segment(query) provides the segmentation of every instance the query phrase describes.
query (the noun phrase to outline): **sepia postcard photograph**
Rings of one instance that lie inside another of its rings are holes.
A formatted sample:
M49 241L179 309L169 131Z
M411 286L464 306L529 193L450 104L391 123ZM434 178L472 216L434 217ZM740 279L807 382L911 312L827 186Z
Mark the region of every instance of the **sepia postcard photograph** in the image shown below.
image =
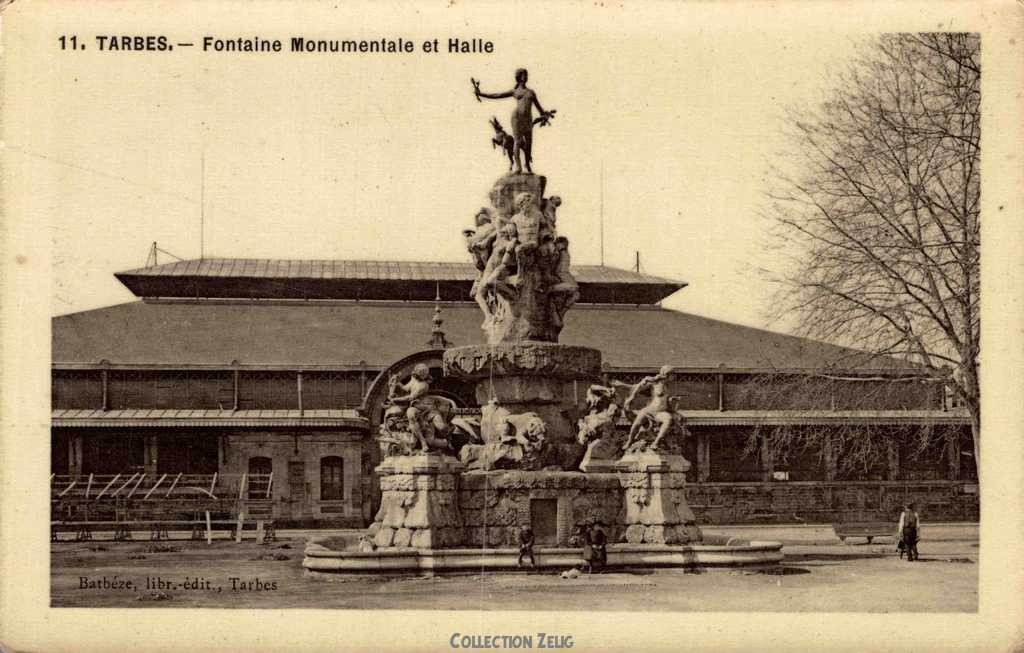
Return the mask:
M0 9L3 73L3 394L0 651L247 650L1013 650L1024 645L1020 535L1022 307L1022 6L1015 2L614 3L13 2Z

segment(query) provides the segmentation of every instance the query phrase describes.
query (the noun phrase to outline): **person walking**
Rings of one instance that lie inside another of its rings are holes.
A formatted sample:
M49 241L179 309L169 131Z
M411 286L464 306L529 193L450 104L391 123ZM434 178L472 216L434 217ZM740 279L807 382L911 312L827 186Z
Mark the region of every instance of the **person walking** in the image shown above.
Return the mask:
M906 552L908 561L915 561L919 558L917 546L919 540L920 524L920 519L916 509L916 503L910 503L905 505L900 515L898 527L899 548L901 549L901 558L903 550Z

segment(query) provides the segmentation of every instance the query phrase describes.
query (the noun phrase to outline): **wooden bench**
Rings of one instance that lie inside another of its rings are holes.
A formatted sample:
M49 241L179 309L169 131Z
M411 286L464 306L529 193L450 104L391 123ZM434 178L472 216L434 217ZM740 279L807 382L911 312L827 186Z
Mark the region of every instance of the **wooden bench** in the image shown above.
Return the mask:
M875 537L896 537L896 525L891 522L859 522L855 523L837 523L833 524L833 529L836 535L844 543L847 537L862 537L866 538L869 545Z

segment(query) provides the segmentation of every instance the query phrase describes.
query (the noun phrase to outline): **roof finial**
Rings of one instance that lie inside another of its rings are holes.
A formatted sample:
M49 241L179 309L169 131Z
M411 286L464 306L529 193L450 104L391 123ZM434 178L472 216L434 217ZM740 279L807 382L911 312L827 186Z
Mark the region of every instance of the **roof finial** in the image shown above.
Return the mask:
M445 349L451 344L447 339L442 327L444 321L441 315L442 311L440 302L441 300L439 292L439 281L436 285L435 304L434 314L432 320L432 330L431 339L428 344L435 349Z

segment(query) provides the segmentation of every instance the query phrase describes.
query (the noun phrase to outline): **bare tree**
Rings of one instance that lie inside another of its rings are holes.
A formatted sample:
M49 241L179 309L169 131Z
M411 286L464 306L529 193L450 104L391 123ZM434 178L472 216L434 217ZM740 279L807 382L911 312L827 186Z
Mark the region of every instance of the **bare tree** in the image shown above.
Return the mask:
M980 259L979 199L980 119L980 37L974 33L887 34L870 42L842 75L822 106L791 111L788 122L794 148L776 169L766 212L779 266L770 272L780 288L776 310L797 320L801 334L914 363L925 377L949 383L958 401L970 413L975 460L979 462L980 400L978 380Z
M934 468L935 463L948 457L950 445L959 448L960 426L924 421L919 423L898 425L851 420L819 424L803 423L755 426L748 436L745 455L758 455L770 458L775 468L791 468L812 459L833 475L826 479L878 477L887 478L894 467L912 462ZM815 373L767 372L754 375L742 385L742 395L734 399L764 410L839 411L854 415L870 415L879 410L916 410L940 408L944 400L946 378L930 378L908 369L882 370L879 375L838 368L864 360L855 351L850 356L837 358L833 367L819 369ZM940 465L946 468L950 460Z

